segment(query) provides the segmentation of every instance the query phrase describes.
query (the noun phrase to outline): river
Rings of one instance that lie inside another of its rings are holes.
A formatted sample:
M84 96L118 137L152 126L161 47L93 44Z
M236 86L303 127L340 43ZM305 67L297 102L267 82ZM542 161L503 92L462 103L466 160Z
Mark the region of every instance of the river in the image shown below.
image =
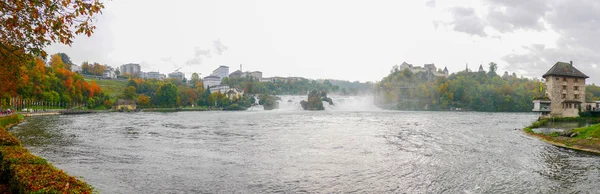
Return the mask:
M350 192L371 193L551 193L600 192L600 156L555 147L525 135L519 130L538 118L533 113L423 112L386 111L363 105L341 108L345 104L340 102L340 108L317 112L299 110L283 106L282 110L266 111L258 109L238 112L119 113L47 116L27 118L25 122L9 130L16 136L34 153L45 158L71 175L80 176L102 193L270 193L274 192L293 193L346 193Z

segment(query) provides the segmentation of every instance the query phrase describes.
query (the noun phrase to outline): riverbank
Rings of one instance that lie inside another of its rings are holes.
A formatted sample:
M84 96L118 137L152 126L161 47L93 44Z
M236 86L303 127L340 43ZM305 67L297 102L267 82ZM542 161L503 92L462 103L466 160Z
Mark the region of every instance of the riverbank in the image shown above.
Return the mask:
M43 158L34 155L22 146L21 142L9 132L6 129L18 124L24 120L24 116L19 114L9 116L0 118L0 189L7 189L10 191L1 191L4 193L87 193L93 193L93 188L85 182L67 174L63 171L54 167Z
M535 137L543 141L556 146L570 149L588 152L598 154L600 154L600 124L596 124L585 127L571 129L564 132L553 132L549 134L540 133L536 133L534 129L543 127L549 123L547 122L564 122L583 121L590 120L596 122L600 118L562 118L560 119L542 119L533 123L529 126L525 127L523 130L526 134L530 136Z

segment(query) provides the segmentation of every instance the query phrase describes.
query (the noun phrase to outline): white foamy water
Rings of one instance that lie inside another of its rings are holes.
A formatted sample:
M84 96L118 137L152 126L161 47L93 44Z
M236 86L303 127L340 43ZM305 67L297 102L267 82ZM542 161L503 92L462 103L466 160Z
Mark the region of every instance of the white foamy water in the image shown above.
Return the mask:
M373 102L373 96L328 96L333 99L334 105L329 105L327 102L323 102L326 111L376 111L381 109L375 106ZM284 96L277 96L280 97L278 111L304 111L299 103L303 100L307 100L307 96L302 96L282 95ZM261 105L255 106L247 110L252 110L256 111L261 110L265 110Z

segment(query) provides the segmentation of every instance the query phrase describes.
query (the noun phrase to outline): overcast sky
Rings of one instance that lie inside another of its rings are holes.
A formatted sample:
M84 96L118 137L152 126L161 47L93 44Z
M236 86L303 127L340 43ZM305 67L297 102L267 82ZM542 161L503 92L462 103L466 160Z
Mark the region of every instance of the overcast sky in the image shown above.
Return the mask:
M588 82L600 83L598 64L600 60L600 1L590 0L539 0L417 1L378 0L368 1L337 0L269 1L235 0L173 0L169 1L147 0L115 0L105 2L105 9L97 21L97 31L90 37L77 37L70 48L63 45L53 45L47 48L48 53L65 52L70 56L73 62L79 64L84 61L97 62L115 67L128 63L140 63L143 71L158 71L168 73L180 68L189 78L192 72L202 73L202 77L207 76L220 65L230 66L230 72L238 69L241 63L244 70L262 71L264 76L298 76L317 79L328 78L355 81L378 81L389 73L393 65L400 64L404 61L416 65L434 63L439 69L447 66L450 72L463 71L466 64L475 71L482 63L487 70L487 64L492 61L498 63L500 74L507 71L528 77L540 77L557 61L572 61L576 67L591 77Z

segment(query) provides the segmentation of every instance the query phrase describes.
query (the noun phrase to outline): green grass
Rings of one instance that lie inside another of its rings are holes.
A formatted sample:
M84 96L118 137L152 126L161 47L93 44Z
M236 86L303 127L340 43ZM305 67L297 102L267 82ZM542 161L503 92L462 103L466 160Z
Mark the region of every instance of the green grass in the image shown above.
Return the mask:
M96 82L103 92L113 98L121 94L127 84L127 82L126 81L108 80L102 80L90 79L87 81L95 80Z
M574 130L572 131L578 134L575 138L587 139L590 138L600 138L600 124L595 124L597 125L593 125L586 127L572 129Z

